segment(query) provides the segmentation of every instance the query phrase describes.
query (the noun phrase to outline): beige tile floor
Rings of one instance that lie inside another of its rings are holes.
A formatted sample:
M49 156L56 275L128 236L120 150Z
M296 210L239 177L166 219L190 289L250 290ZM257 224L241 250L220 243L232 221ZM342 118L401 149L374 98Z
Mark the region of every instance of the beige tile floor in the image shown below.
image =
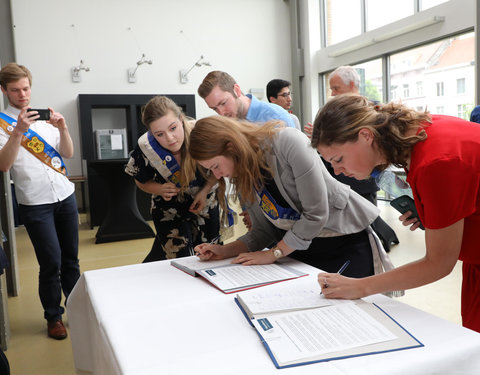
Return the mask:
M43 313L37 293L37 280L38 268L31 244L23 227L16 229L18 253L20 285L19 297L8 298L11 332L11 337L6 354L9 360L12 375L75 375L70 339L57 341L46 337L46 323L43 318ZM151 246L153 239L146 239L100 244L94 244L96 229L91 230L85 222L80 227L80 262L82 271L132 264L141 262ZM408 291L400 300L428 312L459 324L461 323L459 308L461 273L460 262L448 277L430 285ZM394 227L401 243L393 247L390 253L393 263L397 266L423 256L424 252L423 232L419 231L411 232L402 226L397 219L398 215L392 208L380 202L383 218ZM240 222L235 229L237 236L246 230ZM133 329L139 323L132 322Z

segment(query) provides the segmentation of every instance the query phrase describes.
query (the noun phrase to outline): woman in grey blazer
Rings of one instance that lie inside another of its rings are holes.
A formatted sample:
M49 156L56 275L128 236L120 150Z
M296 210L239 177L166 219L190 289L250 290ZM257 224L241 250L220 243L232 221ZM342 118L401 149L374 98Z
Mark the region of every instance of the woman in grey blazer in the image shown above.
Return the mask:
M195 248L201 259L219 259L236 256L234 263L251 264L268 264L287 255L329 272L335 272L349 259L350 265L343 273L348 276L357 277L375 274L374 262L379 256L377 247L373 252L366 229L379 216L378 208L343 184L334 179L325 168L317 152L310 147L308 138L296 129L285 128L281 122L273 121L260 126L246 122L220 116L213 116L199 120L192 131L189 151L192 157L219 179L219 197L225 192L225 178L229 178L242 203L247 206L252 222L252 229L235 241L225 245L201 244ZM267 247L273 247L267 251L258 251ZM385 257L384 250L380 257Z

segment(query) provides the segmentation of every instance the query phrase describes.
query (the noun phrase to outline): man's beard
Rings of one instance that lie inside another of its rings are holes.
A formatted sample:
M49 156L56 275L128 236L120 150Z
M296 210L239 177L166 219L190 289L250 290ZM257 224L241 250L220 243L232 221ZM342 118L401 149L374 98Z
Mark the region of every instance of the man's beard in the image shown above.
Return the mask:
M237 105L237 109L236 118L241 119L246 119L246 111L244 110L244 106L242 101L237 97L235 100Z

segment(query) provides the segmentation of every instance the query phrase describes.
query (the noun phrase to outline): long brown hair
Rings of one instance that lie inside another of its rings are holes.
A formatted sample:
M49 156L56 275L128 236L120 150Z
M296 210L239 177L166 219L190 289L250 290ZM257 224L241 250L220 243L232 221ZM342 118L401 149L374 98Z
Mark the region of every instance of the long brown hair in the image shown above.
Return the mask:
M195 173L197 166L195 160L193 160L188 152L188 148L190 140L190 135L192 127L191 122L186 118L181 109L172 99L164 96L155 96L142 108L142 121L149 131L151 123L171 112L179 119L182 124L184 131L184 141L181 147L181 159L180 182L180 195L188 188L190 183L195 177Z
M311 141L312 147L325 146L330 146L334 144L343 144L347 142L355 142L358 138L359 131L363 128L371 130L374 135L376 146L386 159L386 164L376 167L381 170L392 164L398 167L405 167L414 145L418 142L426 139L426 133L422 129L432 122L429 112L418 112L400 103L393 102L383 105L377 105L362 96L354 94L343 94L331 98L316 116Z
M271 171L265 161L264 152L270 149L270 141L275 135L283 123L279 121L270 121L261 126L248 122L221 116L212 116L197 121L191 133L189 152L191 157L199 161L208 160L218 156L230 157L234 162L235 176L230 178L235 190L240 196L242 203L253 203L255 199L255 189L260 190L264 187L264 178L261 170ZM219 196L225 193L225 179L219 179Z

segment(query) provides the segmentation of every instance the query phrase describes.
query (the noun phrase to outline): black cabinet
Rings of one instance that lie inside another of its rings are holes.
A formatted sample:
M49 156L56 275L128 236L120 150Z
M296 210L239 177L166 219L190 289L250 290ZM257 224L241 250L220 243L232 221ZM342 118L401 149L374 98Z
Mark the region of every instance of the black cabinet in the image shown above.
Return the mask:
M116 241L126 239L121 221L132 220L137 228L138 237L133 230L127 237L132 238L141 238L147 236L153 236L153 232L145 220L150 220L150 195L136 188L133 178L125 174L123 167L129 159L102 159L97 151L96 136L96 130L114 129L123 131L126 136L128 152L136 147L138 139L146 130L141 121L141 109L155 94L148 95L94 94L79 94L78 99L78 107L82 157L85 163L87 176L86 197L86 208L88 221L91 227L100 226L98 233L105 239L96 242ZM183 110L186 115L195 118L195 95L166 95L177 103ZM119 222L111 222L116 217L110 214L118 208L112 205L122 205L126 207L126 211L120 211L127 218L118 218ZM112 181L126 185L118 188L125 196L118 195ZM139 224L135 212L137 208L141 218L144 222L143 227ZM117 234L111 233L114 227L118 225ZM107 225L108 220L108 236L102 226ZM114 194L117 202L111 201ZM106 180L107 171L109 176Z

